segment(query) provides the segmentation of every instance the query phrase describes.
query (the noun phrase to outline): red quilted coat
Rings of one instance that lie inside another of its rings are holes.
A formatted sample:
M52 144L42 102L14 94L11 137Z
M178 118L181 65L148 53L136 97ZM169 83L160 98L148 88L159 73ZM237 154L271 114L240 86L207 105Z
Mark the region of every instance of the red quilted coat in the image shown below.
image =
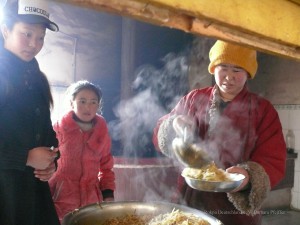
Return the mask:
M61 153L61 157L58 161L58 169L49 182L53 198L58 215L62 219L65 214L77 208L90 204L103 201L101 191L106 190L115 190L115 176L112 170L113 166L113 158L110 151L111 145L111 141L105 119L98 115L96 115L95 124L92 130L86 132L82 131L72 117L74 111L69 111L61 120L54 124L54 130L56 131L59 142L59 148Z
M260 193L267 192L268 189L274 187L283 177L285 173L286 149L280 121L276 111L270 102L253 93L250 93L245 87L224 110L219 120L217 121L216 128L210 136L208 134L209 127L208 114L212 99L213 87L206 88L192 91L181 99L174 109L167 115L159 119L158 123L154 130L153 141L155 146L162 151L167 148L168 139L172 140L171 136L167 128L172 126L172 117L183 114L193 117L197 123L199 139L204 143L207 150L214 156L214 160L225 169L238 164L244 165L250 175L251 184L252 186L250 190L231 194L207 192L201 192L182 185L183 180L180 176L180 189L182 196L187 204L192 207L204 209L218 218L226 225L244 225L254 225L260 224L261 216L260 211L260 204L264 199L265 195ZM248 216L236 209L246 209L257 210L257 214ZM248 200L241 200L241 196L247 196ZM240 201L233 201L239 198Z

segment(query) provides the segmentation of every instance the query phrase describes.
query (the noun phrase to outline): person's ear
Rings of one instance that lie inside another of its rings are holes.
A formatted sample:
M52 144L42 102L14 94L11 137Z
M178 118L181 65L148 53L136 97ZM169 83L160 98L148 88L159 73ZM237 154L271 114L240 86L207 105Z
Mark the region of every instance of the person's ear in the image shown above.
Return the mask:
M73 110L74 108L74 104L72 100L70 100L70 105Z

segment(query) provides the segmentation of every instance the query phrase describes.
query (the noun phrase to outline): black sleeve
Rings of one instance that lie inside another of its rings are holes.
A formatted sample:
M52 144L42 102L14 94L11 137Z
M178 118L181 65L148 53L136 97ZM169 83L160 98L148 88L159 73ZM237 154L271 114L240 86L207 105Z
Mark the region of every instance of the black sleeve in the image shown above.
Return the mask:
M110 198L108 197L114 198L114 191L109 189L105 189L107 190L103 190L102 193L103 198Z

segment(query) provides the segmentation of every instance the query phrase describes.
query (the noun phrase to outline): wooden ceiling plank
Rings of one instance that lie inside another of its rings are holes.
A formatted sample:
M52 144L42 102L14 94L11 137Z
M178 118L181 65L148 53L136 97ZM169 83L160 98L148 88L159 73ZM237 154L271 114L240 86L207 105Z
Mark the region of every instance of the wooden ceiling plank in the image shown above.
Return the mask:
M56 1L83 7L89 8L94 10L103 11L135 19L160 26L163 26L171 28L175 28L189 33L192 25L193 18L189 16L182 14L178 14L177 12L173 12L167 9L158 8L155 6L143 2L139 2L135 0L125 0L121 1L117 0L109 0L111 1L103 0L58 0Z
M281 29L279 29L283 36L281 37L275 36L278 34L274 30L278 29L278 23L276 27L269 25L268 31L261 31L260 29L252 30L246 29L245 26L237 25L237 21L233 25L231 20L225 21L221 21L216 18L211 18L212 15L208 16L208 11L211 10L211 6L208 6L208 2L215 3L221 0L199 0L187 0L183 1L179 0L121 0L123 1L115 0L55 0L61 2L76 5L81 7L85 7L100 11L104 11L117 14L160 26L164 26L181 30L198 35L212 37L250 46L262 51L298 60L300 60L300 32L300 19L291 24L287 29L291 29L295 24L299 25L297 29L290 33L289 38L285 37L286 33ZM287 6L300 11L300 7L296 4L287 0L277 0L283 3L288 2ZM271 2L274 3L278 1L271 0L259 0L267 5ZM230 2L233 4L242 0L223 0L221 2ZM265 26L263 18L271 15L261 15L260 22ZM288 19L282 18L280 26L291 19L291 17ZM249 4L257 1L255 0L243 0ZM275 35L271 35L269 31L274 31ZM213 13L219 18L220 13ZM264 19L269 23L271 18ZM242 15L246 15L246 11L243 11ZM293 37L298 34L297 40ZM234 19L240 21L240 17ZM242 6L238 11L241 13ZM256 24L256 27L262 27L259 25ZM202 6L199 8L200 1ZM230 14L230 10L226 14ZM226 13L223 9L223 14ZM250 17L247 14L246 18ZM290 43L294 41L297 43Z
M269 53L292 59L300 60L300 48L293 46L288 46L281 43L277 43L272 40L260 37L259 36L246 33L216 24L211 23L211 21L205 20L195 19L192 27L191 32L195 34L204 34L210 37L221 39L227 41L233 42L239 44L246 45L260 51Z
M291 45L300 46L300 5L296 4L289 0L225 0L184 0L186 1L178 0L135 0L141 2L146 2L149 4L155 5L162 8L168 8L184 14L198 18L205 18L213 20L217 22L226 24L240 30L244 30L247 32L255 34L256 33L262 36L269 37L275 40L281 41Z

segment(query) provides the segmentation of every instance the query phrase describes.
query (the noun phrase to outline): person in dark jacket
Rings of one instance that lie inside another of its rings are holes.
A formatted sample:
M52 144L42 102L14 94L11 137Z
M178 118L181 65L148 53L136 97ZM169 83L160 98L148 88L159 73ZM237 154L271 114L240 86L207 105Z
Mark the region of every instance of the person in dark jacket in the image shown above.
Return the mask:
M58 154L57 149L53 151L51 147L56 148L58 143L50 118L50 108L53 102L47 77L40 70L39 65L35 57L42 49L47 28L53 31L57 31L59 27L48 19L49 15L46 1L36 0L26 0L12 1L8 0L3 10L4 18L0 25L2 34L0 50L0 223L7 225L60 225L52 199L49 186L47 182L56 170L55 162Z

